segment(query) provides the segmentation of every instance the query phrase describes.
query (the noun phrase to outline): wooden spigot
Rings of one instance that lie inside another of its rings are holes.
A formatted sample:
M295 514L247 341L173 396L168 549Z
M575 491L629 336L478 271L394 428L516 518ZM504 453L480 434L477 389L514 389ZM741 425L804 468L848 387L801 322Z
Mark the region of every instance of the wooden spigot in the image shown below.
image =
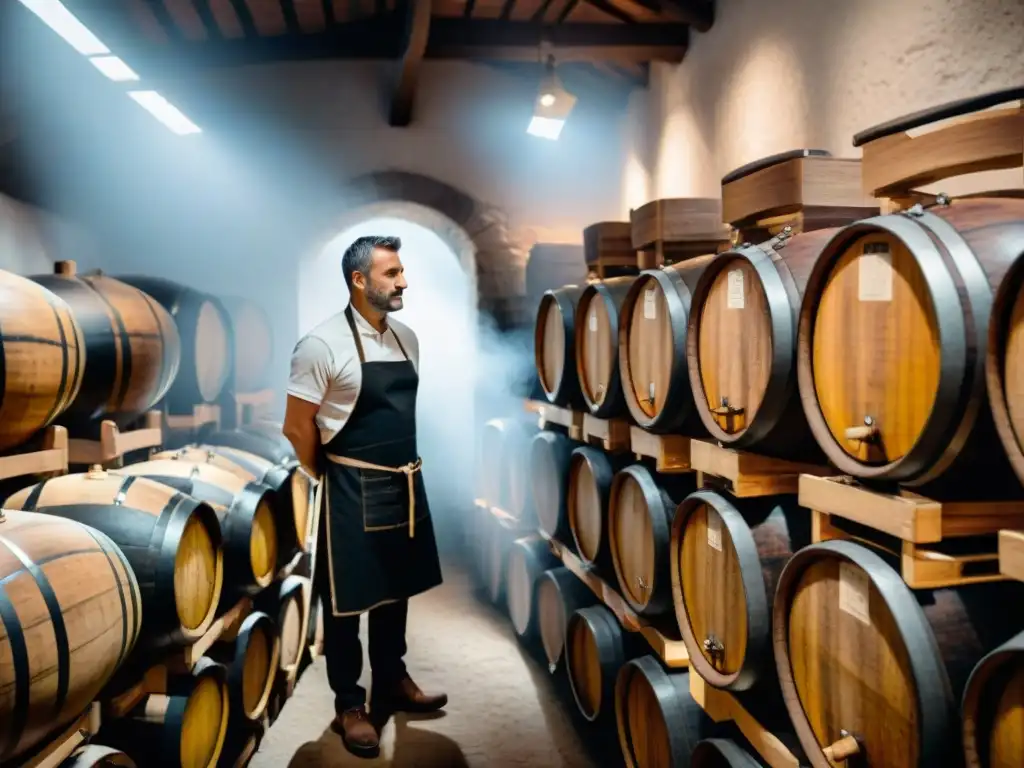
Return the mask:
M55 274L68 277L74 277L77 272L77 263L73 260L61 260L54 263Z
M101 464L92 464L86 474L87 479L102 479L106 477L107 473Z
M861 750L860 744L855 737L843 731L843 736L834 743L823 749L823 753L826 758L832 762L844 762L849 758L854 756L860 754Z
M878 426L874 419L870 416L865 416L863 426L852 427L845 430L845 439L853 441L870 442L876 439L879 433Z

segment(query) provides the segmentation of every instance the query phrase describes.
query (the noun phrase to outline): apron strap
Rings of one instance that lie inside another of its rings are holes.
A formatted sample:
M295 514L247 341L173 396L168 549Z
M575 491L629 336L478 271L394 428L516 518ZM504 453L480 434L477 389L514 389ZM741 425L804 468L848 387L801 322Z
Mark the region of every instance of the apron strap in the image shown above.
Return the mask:
M415 534L415 474L421 470L422 464L422 458L399 467L391 467L335 455L325 452L326 457L334 463L355 468L395 473L404 473L407 478L409 497L409 537L413 538Z
M361 365L366 363L364 351L358 330L355 323L351 305L349 303L344 311L354 338L359 358ZM410 360L409 356L398 335L390 325L387 330L390 330L399 348L406 360Z

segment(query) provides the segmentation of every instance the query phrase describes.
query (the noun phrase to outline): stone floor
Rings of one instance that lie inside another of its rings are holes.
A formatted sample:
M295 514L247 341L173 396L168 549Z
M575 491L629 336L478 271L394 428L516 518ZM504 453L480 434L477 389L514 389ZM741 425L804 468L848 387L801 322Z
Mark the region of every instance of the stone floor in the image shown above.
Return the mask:
M463 567L446 565L444 586L410 601L407 665L423 689L442 689L449 693L449 705L441 717L419 719L411 715L397 715L383 729L381 756L371 761L350 755L328 725L333 715L333 701L322 657L308 668L250 764L254 768L342 768L373 765L400 768L512 768L516 766L582 768L621 764L613 718L598 725L585 722L578 714L562 670L552 677L536 648L525 646L516 636L507 617L477 596ZM364 664L364 686L369 684L368 662Z

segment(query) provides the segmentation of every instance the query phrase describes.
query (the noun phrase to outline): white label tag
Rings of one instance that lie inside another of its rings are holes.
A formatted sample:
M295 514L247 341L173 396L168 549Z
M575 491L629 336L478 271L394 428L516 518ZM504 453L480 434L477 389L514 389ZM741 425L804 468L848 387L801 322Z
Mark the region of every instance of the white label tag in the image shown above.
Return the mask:
M656 307L656 288L650 288L645 291L644 302L644 318L648 320L653 320L657 318Z
M590 313L588 319L588 323L589 331L596 332L598 326L596 313Z
M839 606L841 610L867 625L871 625L869 606L869 580L868 575L854 565L842 561L839 566Z
M891 255L888 243L864 243L863 253L858 259L858 297L860 301L870 301L887 302L892 300L893 284L893 273L891 263Z
M707 516L707 540L708 546L720 552L722 551L721 517L710 511Z
M649 402L653 404L655 397L655 385L653 381L649 383Z
M727 308L732 309L744 309L744 276L742 270L738 269L728 271L727 296Z

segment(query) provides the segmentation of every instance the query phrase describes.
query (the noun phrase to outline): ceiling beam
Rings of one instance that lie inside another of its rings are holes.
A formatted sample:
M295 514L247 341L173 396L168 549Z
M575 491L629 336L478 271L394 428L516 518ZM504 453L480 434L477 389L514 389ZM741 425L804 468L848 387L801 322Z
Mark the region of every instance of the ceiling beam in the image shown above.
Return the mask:
M715 17L715 0L661 0L663 6L668 10L668 14L674 19L688 24L693 27L696 31L704 33L709 31L713 25Z
M411 121L416 89L422 62L426 51L431 23L431 0L409 0L407 10L407 34L406 47L402 58L398 79L392 97L388 124L393 127L406 127Z

